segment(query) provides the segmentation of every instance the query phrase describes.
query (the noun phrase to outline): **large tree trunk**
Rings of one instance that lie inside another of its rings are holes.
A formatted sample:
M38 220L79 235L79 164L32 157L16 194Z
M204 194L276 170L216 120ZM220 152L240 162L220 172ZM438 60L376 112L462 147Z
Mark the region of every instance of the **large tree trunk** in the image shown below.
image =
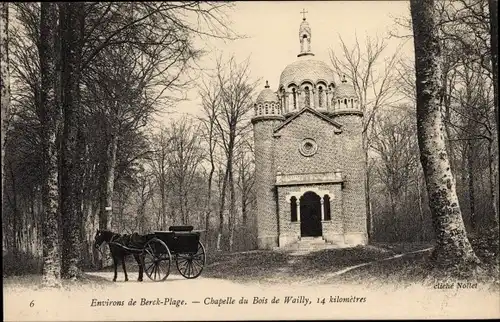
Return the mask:
M116 159L118 140L118 136L112 132L106 145L102 160L101 160L103 167L100 179L100 204L99 225L99 229L111 229L112 211L112 205L114 186Z
M43 251L43 284L47 286L60 286L61 270L58 221L59 215L58 164L56 138L58 125L60 121L59 103L56 96L57 86L57 52L56 39L58 35L57 29L58 17L56 4L43 2L41 5L40 46L41 92L41 123L42 127L43 167L42 199L43 205L42 225Z
M440 108L441 72L440 68L441 58L434 0L411 0L411 11L414 35L417 100L417 123L420 157L424 173L437 244L432 254L431 259L436 267L448 268L466 263L465 267L479 262L468 240L461 213L446 147Z
M0 95L1 103L1 191L2 195L1 198L2 209L4 204L4 171L5 149L5 143L10 105L10 79L9 70L8 47L8 41L9 37L8 28L9 17L8 2L2 2L0 5L0 83L1 91ZM1 226L4 228L5 224ZM6 233L4 230L4 237ZM6 213L3 210L2 213Z
M80 267L80 227L79 213L81 188L80 181L82 167L80 163L81 159L81 142L83 138L81 129L82 123L79 88L81 55L81 35L83 24L83 3L61 3L60 8L60 20L62 32L61 50L62 70L62 103L64 124L62 142L61 178L62 182L61 189L61 211L63 219L63 238L64 242L62 262L63 276L70 278L76 278L81 274Z
M107 230L111 229L113 209L112 208L115 174L116 156L118 140L117 136L113 131L108 137L101 160L102 169L100 174L99 183L100 188L99 201L99 229ZM105 247L102 252L98 256L102 255L97 262L99 268L100 268L112 265L109 247Z
M498 0L488 0L490 16L490 30L491 52L493 82L494 96L494 106L496 126L496 131L492 131L494 134L493 143L496 148L499 144L498 137L500 133L499 116L499 111L498 106L499 102L498 91ZM496 166L493 170L493 178L492 178L494 185L492 189L494 190L494 197L493 201L494 205L496 226L497 230L500 230L499 196L498 195L499 186L498 177L498 149L496 153L497 162Z

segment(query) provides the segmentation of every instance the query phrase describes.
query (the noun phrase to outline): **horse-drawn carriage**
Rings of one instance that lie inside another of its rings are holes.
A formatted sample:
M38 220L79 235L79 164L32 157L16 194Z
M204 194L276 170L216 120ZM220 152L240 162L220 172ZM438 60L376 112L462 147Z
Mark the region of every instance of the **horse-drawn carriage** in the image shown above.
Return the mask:
M113 281L116 281L117 269L117 264L121 259L126 281L128 280L125 264L125 256L130 254L134 256L139 266L139 276L138 280L142 281L143 271L152 281L163 281L169 276L172 263L174 261L178 271L183 277L190 279L198 277L201 273L204 267L206 258L204 247L200 240L200 231L194 231L192 226L171 226L168 231L156 231L153 233L142 235L137 234L125 235L116 234L105 230L99 230L96 235L94 245L98 249L104 241L109 244L111 255L113 259L115 275Z

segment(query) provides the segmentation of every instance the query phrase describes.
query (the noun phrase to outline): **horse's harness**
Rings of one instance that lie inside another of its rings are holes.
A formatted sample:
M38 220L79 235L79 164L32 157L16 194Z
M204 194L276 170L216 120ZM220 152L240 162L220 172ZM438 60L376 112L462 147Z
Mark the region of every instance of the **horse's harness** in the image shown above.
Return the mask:
M108 245L115 245L128 250L135 250L133 249L128 247L122 243L119 242L118 239L123 236L119 234L113 234L109 241L107 241ZM102 251L100 245L97 249L101 254L102 257L104 257L104 255ZM102 246L104 242L100 244ZM132 237L133 236L129 237L132 238Z
M99 247L96 247L97 251L100 253L102 258L104 258L104 254L102 250L101 251L101 247L104 243L104 240ZM117 234L113 234L111 238L107 243L109 244L113 242L113 243L117 244L116 243L112 241L116 238L114 237L118 237L121 236ZM106 260L110 259L108 258L110 257L106 258Z

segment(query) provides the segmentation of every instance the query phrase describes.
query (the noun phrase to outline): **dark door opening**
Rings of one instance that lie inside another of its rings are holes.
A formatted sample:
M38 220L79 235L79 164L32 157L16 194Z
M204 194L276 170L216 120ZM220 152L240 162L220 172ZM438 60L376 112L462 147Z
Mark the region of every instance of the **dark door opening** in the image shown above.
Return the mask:
M321 209L321 197L314 192L308 191L300 198L300 209L301 231L301 237L316 236L322 236Z

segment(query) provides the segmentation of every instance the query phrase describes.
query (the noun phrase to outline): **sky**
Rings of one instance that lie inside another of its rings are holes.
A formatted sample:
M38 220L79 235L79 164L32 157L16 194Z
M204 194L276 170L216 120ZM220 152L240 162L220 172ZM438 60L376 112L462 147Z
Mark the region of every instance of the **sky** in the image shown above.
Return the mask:
M231 28L238 34L247 36L245 38L232 41L224 41L214 39L199 41L198 45L209 53L200 60L201 68L213 68L216 55L222 54L226 57L232 55L240 62L248 58L250 62L251 77L255 80L260 79L257 90L263 89L267 79L271 88L276 91L281 73L286 66L296 60L299 52L299 39L298 34L299 26L302 21L302 10L307 11L306 18L312 30L311 47L316 59L324 61L331 66L329 54L330 50L339 51L339 35L348 46L353 44L356 35L363 45L365 37L387 37L388 31L396 28L394 17L410 17L409 1L259 1L257 2L238 2L227 13ZM197 90L193 89L186 93L188 100L181 102L165 116L159 118L160 122L179 117L183 114L200 115L201 108ZM390 38L385 53L389 57L402 39ZM408 41L403 50L405 54L411 55L412 43Z

